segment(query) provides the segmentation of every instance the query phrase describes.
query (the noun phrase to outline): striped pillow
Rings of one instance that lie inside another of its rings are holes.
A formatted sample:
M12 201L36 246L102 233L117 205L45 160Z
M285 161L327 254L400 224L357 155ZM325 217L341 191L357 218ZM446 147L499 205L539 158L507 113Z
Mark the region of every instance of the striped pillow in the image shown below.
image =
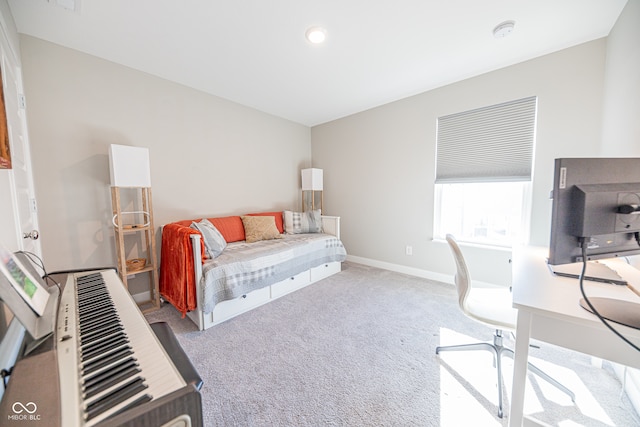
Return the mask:
M289 234L314 233L322 233L321 210L312 210L314 211L301 212L283 211L285 232Z
M190 227L199 231L203 237L205 247L206 257L212 259L220 255L226 247L227 243L223 236L213 224L207 219L203 219L197 223L193 221Z

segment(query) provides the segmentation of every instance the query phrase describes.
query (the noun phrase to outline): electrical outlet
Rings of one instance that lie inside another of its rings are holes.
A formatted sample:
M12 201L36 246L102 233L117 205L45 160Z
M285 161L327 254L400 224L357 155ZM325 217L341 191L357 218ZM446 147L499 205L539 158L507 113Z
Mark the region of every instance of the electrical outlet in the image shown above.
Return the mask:
M412 254L412 246L407 245L405 249L405 254L409 256L413 255Z

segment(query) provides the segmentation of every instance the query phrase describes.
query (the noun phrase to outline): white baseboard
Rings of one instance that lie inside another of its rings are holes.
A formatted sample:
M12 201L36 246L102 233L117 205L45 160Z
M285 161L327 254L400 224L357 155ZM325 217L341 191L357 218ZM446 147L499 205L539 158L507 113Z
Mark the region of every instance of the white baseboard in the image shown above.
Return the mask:
M350 255L347 255L347 261L392 271L423 278L446 283L453 283L453 275L437 273L426 270L380 261L367 258Z
M454 275L443 274L417 268L400 265L352 255L347 255L347 261L387 270L418 277L445 283L454 284ZM481 287L495 287L499 285L474 280L475 284Z
M132 297L137 304L148 302L151 300L151 295L150 291L147 291L136 294L132 294Z

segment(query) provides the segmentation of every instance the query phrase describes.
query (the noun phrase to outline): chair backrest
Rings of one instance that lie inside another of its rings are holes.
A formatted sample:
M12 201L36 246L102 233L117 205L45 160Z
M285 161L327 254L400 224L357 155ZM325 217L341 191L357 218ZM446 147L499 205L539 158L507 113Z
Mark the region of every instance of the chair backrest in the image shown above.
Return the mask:
M456 266L455 283L458 296L458 302L460 307L463 312L467 313L466 300L470 290L470 276L462 252L453 235L447 233L446 239L453 254Z

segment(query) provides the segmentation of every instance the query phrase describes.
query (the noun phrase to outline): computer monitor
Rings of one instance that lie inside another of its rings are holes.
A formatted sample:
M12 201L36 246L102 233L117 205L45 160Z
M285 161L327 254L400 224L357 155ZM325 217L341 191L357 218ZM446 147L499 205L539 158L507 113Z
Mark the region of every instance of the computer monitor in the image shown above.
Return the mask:
M582 274L582 266L586 264L583 279L607 282L617 285L630 285L612 269L596 260L640 254L640 158L563 158L555 160L551 230L548 265L555 274L579 278ZM581 306L602 318L628 326L640 329L640 303L607 298L588 298L581 285L584 298L579 301Z
M551 266L574 263L582 261L582 242L586 243L586 252L587 260L594 260L640 254L640 243L637 236L640 231L640 158L563 158L555 160L554 182L552 194L552 221L548 262Z

